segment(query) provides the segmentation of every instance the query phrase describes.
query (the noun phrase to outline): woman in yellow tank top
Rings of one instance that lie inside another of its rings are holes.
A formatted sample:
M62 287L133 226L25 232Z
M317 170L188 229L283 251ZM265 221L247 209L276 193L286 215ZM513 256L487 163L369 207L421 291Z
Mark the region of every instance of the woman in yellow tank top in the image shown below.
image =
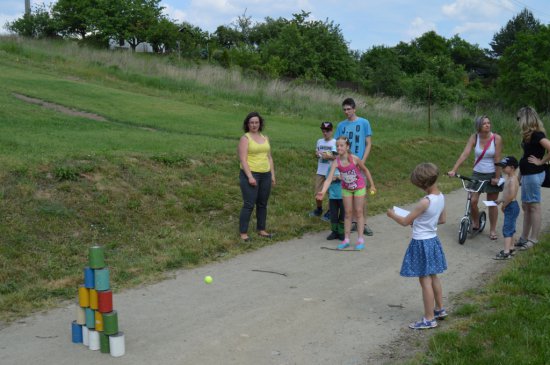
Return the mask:
M266 231L267 209L267 205L272 185L276 184L274 166L269 139L261 133L264 127L264 120L258 112L250 112L244 120L243 125L243 129L245 133L240 139L238 147L238 154L240 162L240 186L243 198L243 206L240 213L239 226L239 230L241 239L246 242L250 241L248 230L249 222L255 205L257 221L256 227L259 237L271 238L271 234Z

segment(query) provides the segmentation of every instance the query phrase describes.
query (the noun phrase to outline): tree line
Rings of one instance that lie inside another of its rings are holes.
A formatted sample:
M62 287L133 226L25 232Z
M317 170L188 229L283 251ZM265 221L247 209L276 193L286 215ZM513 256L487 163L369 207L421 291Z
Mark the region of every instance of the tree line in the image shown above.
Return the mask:
M159 0L59 0L52 6L38 5L28 14L6 25L7 29L21 36L39 38L70 38L91 46L108 47L110 41L127 42L133 50L141 43L148 42L156 53L215 63L227 68L238 67L245 72L261 77L284 78L335 85L337 81L353 81L367 93L408 99L419 103L460 104L473 109L480 105L498 103L501 107L513 109L528 104L543 112L550 112L550 25L544 25L526 8L514 16L494 35L489 49L482 49L476 44L471 44L457 35L447 40L432 30L408 42L400 42L394 46L375 46L363 52L350 49L338 24L328 20L311 20L308 12L295 13L290 19L266 17L264 21L255 23L244 13L231 25L220 25L212 34L186 22L176 22L165 16Z

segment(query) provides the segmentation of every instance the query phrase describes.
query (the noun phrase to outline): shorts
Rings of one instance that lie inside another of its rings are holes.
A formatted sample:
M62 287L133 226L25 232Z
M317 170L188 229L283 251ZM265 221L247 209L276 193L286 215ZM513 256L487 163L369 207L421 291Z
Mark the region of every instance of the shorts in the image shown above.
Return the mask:
M545 176L545 171L537 174L526 175L522 175L521 182L521 197L522 203L541 203L541 185L544 180Z
M502 186L492 185L491 185L490 181L486 182L483 187L480 191L480 193L498 193L502 191ZM482 173L474 171L472 175L472 178L476 180L490 180L495 177L495 173Z
M356 196L358 197L365 196L366 194L366 187L363 187L363 188L356 190L349 190L342 188L342 196L345 197L352 197Z
M519 204L514 200L508 204L504 210L504 221L502 230L503 234L503 237L512 237L516 231L516 222L520 212Z
M322 175L318 175L318 173L315 177L315 193L317 193L321 191L323 187L323 185L326 179L326 177Z

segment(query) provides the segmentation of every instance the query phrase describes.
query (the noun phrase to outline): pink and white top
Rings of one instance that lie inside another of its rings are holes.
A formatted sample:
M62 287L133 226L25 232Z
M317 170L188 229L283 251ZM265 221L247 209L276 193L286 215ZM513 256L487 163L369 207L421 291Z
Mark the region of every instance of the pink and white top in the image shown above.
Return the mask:
M353 191L362 189L366 186L364 178L359 169L354 163L351 155L348 155L348 159L349 165L345 166L342 166L341 161L339 157L337 159L337 166L339 171L341 175L341 184L343 189L349 190Z

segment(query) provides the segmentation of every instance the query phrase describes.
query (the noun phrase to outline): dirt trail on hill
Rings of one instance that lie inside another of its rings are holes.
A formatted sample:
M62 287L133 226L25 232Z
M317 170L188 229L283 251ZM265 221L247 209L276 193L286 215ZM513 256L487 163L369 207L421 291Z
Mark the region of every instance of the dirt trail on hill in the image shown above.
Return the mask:
M302 238L280 243L222 262L191 270L182 270L174 273L174 278L145 287L114 294L114 307L118 311L119 327L126 337L126 355L116 360L117 364L198 364L202 365L235 364L243 365L274 364L376 364L391 360L392 349L386 346L400 338L423 338L429 332L413 332L406 327L409 322L419 319L422 313L421 295L417 279L399 277L401 261L410 237L410 228L399 226L384 215L368 218L375 235L367 238L367 248L360 252L344 252L320 249L337 243L324 240L328 232L308 235ZM116 361L108 355L71 343L71 322L75 317L75 303L65 307L23 319L0 331L0 356L2 365L21 364L104 364ZM462 190L446 195L447 223L438 228L449 266L448 271L441 275L446 303L456 294L480 284L485 277L507 263L492 258L502 247L502 240L490 241L487 231L461 245L457 243L458 222L463 212L466 195ZM550 204L543 204L543 226L548 227L550 219ZM215 280L209 286L203 282L204 275L211 275ZM550 202L550 189L543 189L543 201ZM503 218L499 215L499 238ZM522 220L521 214L518 223L518 235ZM448 324L442 320L440 327L445 328ZM453 309L450 305L450 322Z

